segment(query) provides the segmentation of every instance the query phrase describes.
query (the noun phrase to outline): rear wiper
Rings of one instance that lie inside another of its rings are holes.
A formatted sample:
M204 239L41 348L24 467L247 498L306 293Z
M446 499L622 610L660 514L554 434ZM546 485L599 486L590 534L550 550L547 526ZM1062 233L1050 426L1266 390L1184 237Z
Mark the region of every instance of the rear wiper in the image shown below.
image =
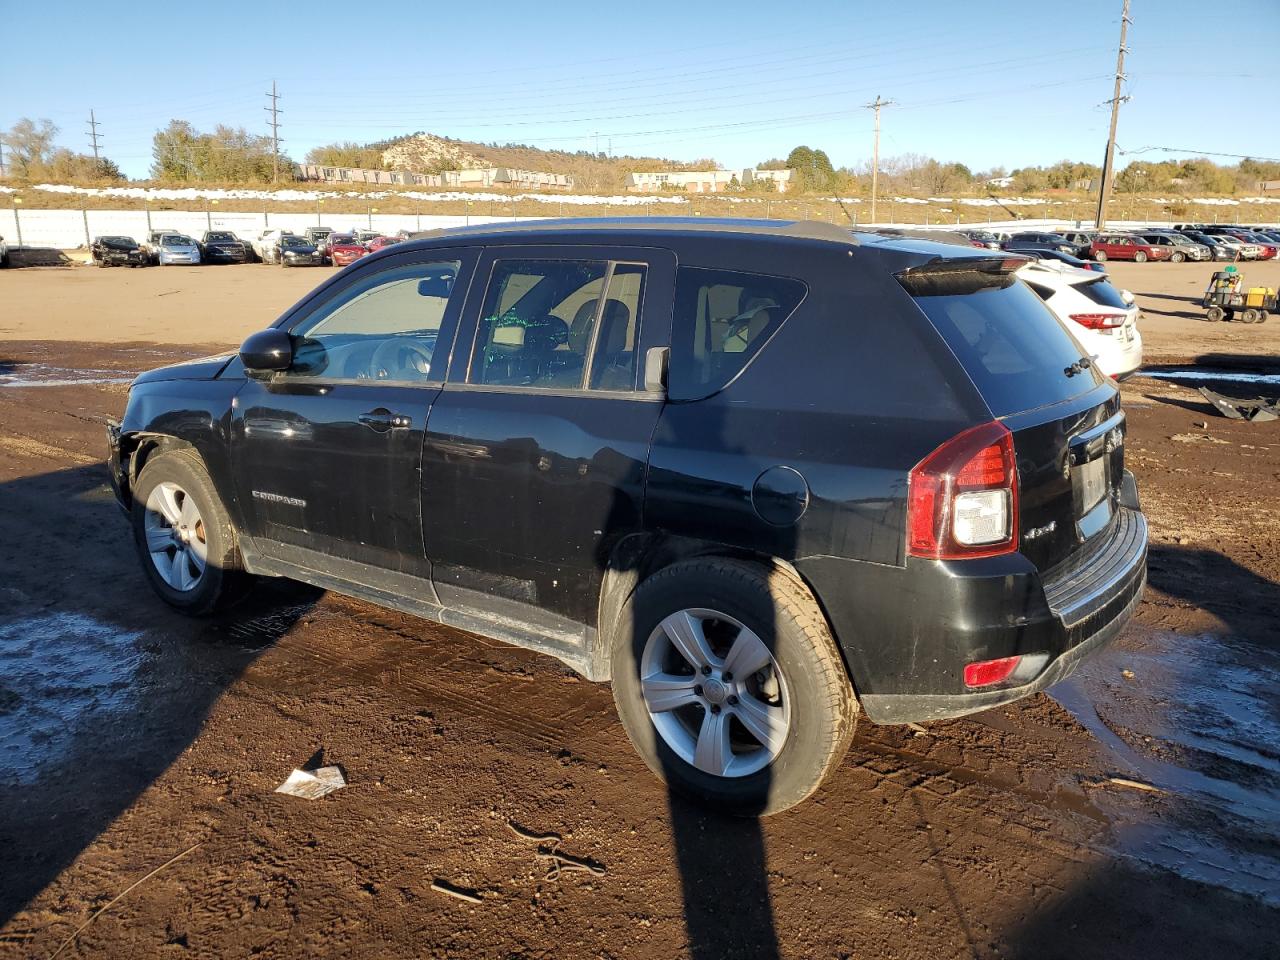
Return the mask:
M1090 358L1082 358L1064 369L1064 372L1067 377L1071 377L1075 375L1083 372L1091 366L1092 362Z

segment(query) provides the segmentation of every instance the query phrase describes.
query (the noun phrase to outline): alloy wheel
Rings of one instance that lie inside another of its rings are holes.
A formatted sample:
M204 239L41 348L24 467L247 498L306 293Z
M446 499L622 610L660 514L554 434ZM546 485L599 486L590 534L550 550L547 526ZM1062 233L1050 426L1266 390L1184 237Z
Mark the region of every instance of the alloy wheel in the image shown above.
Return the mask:
M733 618L710 609L683 609L665 618L648 638L641 658L640 677L642 697L654 727L670 749L695 768L718 777L735 778L751 775L769 766L782 750L791 731L791 704L786 682L770 649L755 632Z
M196 589L204 575L208 560L208 545L205 525L193 498L174 482L162 482L153 489L147 500L144 521L144 530L147 551L161 578L169 587L181 593Z

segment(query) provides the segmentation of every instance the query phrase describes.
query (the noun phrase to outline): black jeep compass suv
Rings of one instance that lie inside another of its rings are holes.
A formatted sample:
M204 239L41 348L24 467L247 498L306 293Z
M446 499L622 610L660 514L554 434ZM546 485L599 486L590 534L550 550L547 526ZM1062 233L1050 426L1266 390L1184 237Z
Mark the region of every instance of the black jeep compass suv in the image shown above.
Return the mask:
M797 222L637 219L550 221L434 232L362 259L328 280L232 355L165 367L136 378L122 423L110 427L110 469L149 579L164 601L196 615L238 596L252 576L286 576L552 654L593 680L612 680L621 720L645 761L671 784L727 810L773 813L805 799L843 756L859 709L878 724L953 717L1020 698L1054 683L1123 629L1144 590L1147 531L1132 475L1123 468L1125 421L1116 390L1014 271L1023 261L1003 253Z

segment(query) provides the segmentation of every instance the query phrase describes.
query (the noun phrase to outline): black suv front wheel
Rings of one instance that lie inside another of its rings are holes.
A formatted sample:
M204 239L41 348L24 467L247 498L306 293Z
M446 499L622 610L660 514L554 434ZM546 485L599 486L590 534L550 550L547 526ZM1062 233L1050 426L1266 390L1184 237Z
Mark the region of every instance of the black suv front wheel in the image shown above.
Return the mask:
M643 582L625 606L617 624L612 669L615 700L628 735L645 762L668 785L724 811L745 815L766 815L789 808L812 794L844 755L852 736L858 704L823 615L806 589L785 572L734 560L704 557L665 568Z
M146 462L133 492L132 521L135 541L147 579L160 597L178 610L193 615L207 615L241 598L250 581L241 569L235 531L199 457L185 449L156 454Z

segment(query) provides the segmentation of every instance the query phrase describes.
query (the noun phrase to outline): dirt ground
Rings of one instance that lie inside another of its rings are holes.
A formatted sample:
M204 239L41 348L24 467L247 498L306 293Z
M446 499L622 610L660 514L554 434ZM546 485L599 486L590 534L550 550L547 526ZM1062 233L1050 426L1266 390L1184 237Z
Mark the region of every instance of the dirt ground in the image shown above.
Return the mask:
M119 415L133 372L230 344L265 324L329 271L244 267L102 271L78 268L0 272L0 876L0 957L47 957L104 906L61 957L624 957L951 958L1274 957L1280 937L1280 552L1280 425L1227 421L1181 384L1138 377L1123 386L1130 425L1128 452L1152 527L1149 592L1130 630L1068 681L1016 705L919 729L861 725L842 768L811 802L764 822L719 818L669 796L629 748L606 687L587 684L550 659L311 588L271 583L230 616L198 623L170 613L148 590L102 468L104 415ZM1206 325L1187 301L1205 284L1205 265L1115 265L1116 280L1139 295L1148 356L1160 363L1208 362L1256 371L1276 362L1280 326ZM292 768L321 762L342 766L349 786L314 803L272 793ZM561 836L560 847L598 870L549 872L548 845L520 838L511 827ZM1250 281L1280 285L1275 266L1244 266ZM476 894L474 904L432 890L437 880Z

